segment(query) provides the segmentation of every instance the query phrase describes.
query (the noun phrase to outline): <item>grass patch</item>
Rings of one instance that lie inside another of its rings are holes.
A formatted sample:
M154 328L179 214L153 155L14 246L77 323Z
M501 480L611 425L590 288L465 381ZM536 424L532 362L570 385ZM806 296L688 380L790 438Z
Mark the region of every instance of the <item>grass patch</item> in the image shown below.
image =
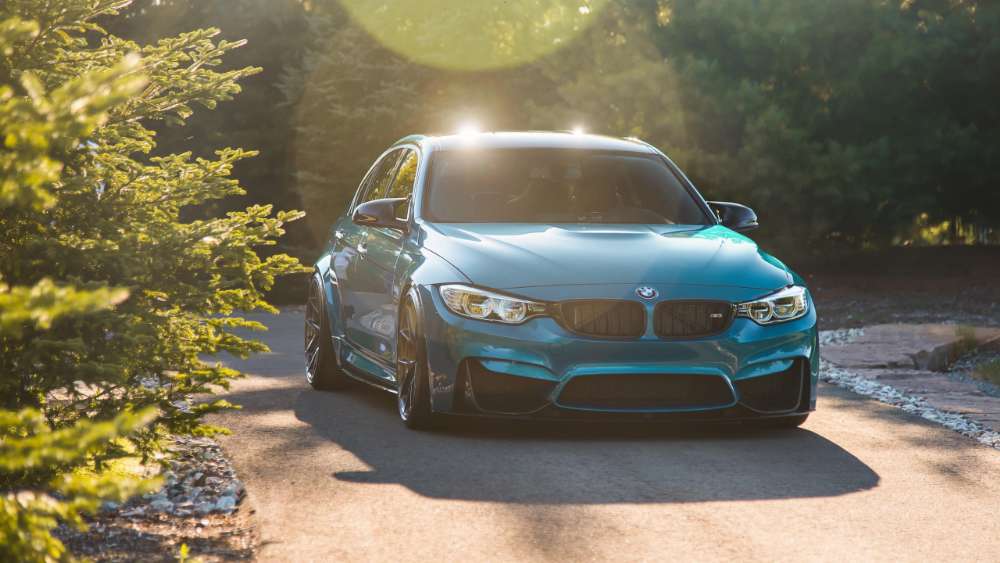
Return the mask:
M973 371L972 374L975 378L987 381L996 385L1000 385L1000 359L993 359L981 363L976 366Z
M963 325L956 327L956 334L958 341L956 342L954 351L957 357L960 357L976 350L979 343L976 335L976 331L974 327Z
M140 479L157 478L161 472L162 468L160 464L153 461L144 462L141 456L135 453L135 447L126 440L116 440L114 443L125 455L104 461L100 466L100 472L106 474L112 474L124 479ZM84 475L97 475L94 462L75 468L74 473Z

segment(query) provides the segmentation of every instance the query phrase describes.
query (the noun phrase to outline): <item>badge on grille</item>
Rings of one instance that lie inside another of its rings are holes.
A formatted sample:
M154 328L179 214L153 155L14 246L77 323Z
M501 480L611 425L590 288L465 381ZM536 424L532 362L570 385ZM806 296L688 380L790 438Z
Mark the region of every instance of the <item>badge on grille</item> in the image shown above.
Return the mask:
M635 292L639 297L648 300L656 298L658 295L658 291L652 287L644 286L636 289Z

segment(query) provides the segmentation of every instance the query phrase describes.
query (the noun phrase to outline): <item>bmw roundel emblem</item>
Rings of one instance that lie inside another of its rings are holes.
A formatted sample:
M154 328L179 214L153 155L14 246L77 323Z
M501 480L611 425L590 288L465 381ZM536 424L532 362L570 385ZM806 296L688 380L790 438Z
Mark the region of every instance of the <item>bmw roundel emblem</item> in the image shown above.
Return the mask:
M652 287L644 286L636 289L635 292L639 297L648 300L656 298L658 295L658 291Z

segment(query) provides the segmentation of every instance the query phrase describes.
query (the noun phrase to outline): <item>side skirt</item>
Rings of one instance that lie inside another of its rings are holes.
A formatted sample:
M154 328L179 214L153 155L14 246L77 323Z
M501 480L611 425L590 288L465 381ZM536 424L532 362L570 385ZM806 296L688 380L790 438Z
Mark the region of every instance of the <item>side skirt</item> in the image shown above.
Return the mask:
M350 343L345 338L333 336L332 339L338 363L342 369L350 378L395 395L397 391L395 384L395 370L380 360L373 357ZM372 372L376 370L386 376L382 377Z

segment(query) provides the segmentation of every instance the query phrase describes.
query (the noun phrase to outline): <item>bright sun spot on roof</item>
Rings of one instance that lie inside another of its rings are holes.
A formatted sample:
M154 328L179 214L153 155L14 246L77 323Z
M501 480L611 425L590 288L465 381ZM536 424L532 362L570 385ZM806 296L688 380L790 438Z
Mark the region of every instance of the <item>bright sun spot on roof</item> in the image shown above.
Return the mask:
M575 125L571 130L572 134L576 135L580 135L584 134L584 128L580 125Z
M476 123L472 122L463 122L459 127L457 131L458 135L473 135L480 132L480 128Z

